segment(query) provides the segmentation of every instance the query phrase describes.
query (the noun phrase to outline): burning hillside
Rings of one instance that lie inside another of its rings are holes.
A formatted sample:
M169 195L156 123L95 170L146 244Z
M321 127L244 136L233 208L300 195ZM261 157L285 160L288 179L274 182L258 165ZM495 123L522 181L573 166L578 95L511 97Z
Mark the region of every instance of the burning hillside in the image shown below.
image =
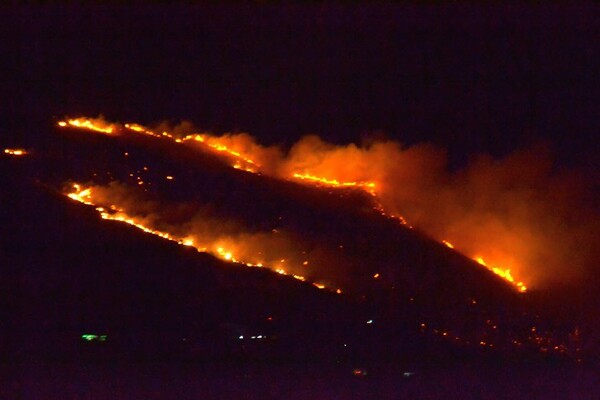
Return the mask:
M512 172L522 168L521 163L526 161L527 153L514 155L501 165L490 168L485 161L464 176L442 177L440 170L444 161L435 149L424 147L405 149L393 142L376 142L363 147L354 146L340 147L326 143L315 137L307 137L292 147L286 155L279 148L259 146L250 136L242 134L217 137L206 134L157 132L137 124L120 125L98 120L81 118L58 122L61 127L71 126L109 134L117 134L131 131L191 146L201 146L223 156L232 167L250 172L324 187L361 189L373 196L373 209L406 225L407 219L419 229L445 243L452 243L452 248L463 253L515 286L521 292L526 291L526 284L518 278L524 275L540 283L557 279L558 271L565 262L563 247L574 245L568 235L571 225L564 223L566 207L548 208L555 200L561 203L577 201L561 192L559 199L551 193L548 201L537 196L532 190L546 191L546 185L566 185L561 177L543 177L547 167L535 164L527 168L531 172L516 175ZM589 240L591 230L578 226L579 239ZM572 269L562 277L568 279L580 273ZM589 255L581 254L581 264L585 265ZM499 182L490 181L491 173L500 177ZM561 223L564 229L558 230L549 227ZM405 214L408 218L398 215L398 210L406 210ZM579 192L573 188L574 196Z
M308 138L294 147L285 159L276 148L265 148L255 144L252 139L246 135L228 136L219 138L206 134L188 134L178 138L166 131L156 133L149 129L138 124L130 124L118 125L100 120L79 118L58 122L59 127L68 127L81 128L111 135L128 130L158 138L168 139L178 143L189 143L205 146L228 159L232 167L254 173L262 173L288 180L297 180L303 183L336 188L354 188L363 190L374 197L374 209L384 215L389 215L406 225L406 219L391 212L382 204L389 201L380 185L364 176L370 168L370 158L380 155L380 151L371 148L361 149L351 146L349 150L337 148L322 142L317 138ZM483 257L476 255L473 259L513 285L522 293L527 289L524 283L513 278L511 270L483 262ZM336 177L354 179L358 171L361 180L343 180ZM376 171L375 175L379 180L383 179L380 172ZM314 171L319 171L322 175L313 175ZM495 250L496 255L503 252ZM512 259L510 265L516 262ZM442 242L449 243L446 239Z
M460 254L478 243L461 244L449 236L431 235L439 238L438 246L420 232L429 233L427 225L413 224L413 215L400 216L392 199L394 187L389 174L399 168L392 159L400 149L398 144L376 143L366 147L336 147L311 136L297 144L286 155L278 148L258 146L249 135L215 137L209 134L150 129L137 124L120 124L84 118L59 121L59 128L85 129L99 135L88 151L78 147L74 150L94 153L94 147L101 143L106 153L99 163L89 163L85 157L80 161L85 165L62 177L64 194L74 200L93 207L102 219L125 223L169 241L210 254L224 261L253 268L265 268L321 289L358 298L369 296L376 289L390 292L393 304L404 303L420 310L414 322L421 333L447 338L458 344L505 348L527 346L559 353L570 351L559 337L570 332L554 333L538 326L537 316L524 309L516 293L527 291L526 285L518 279L522 264L509 257L511 268L501 268L492 262L507 251L500 251L508 241L497 239L497 248L490 245L468 253L471 263ZM459 323L448 320L450 314L465 315L467 308L472 316ZM380 159L391 169L381 171L371 158ZM400 158L416 156L410 150ZM513 310L506 316L507 302ZM429 296L432 290L439 292L435 297Z

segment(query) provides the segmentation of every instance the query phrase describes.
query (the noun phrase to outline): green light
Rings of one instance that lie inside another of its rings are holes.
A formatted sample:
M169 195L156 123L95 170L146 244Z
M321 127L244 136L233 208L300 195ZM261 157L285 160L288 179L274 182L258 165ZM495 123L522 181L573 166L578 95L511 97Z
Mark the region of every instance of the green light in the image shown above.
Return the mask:
M107 335L86 334L84 334L80 337L84 340L88 342L94 341L98 341L102 342L107 341Z

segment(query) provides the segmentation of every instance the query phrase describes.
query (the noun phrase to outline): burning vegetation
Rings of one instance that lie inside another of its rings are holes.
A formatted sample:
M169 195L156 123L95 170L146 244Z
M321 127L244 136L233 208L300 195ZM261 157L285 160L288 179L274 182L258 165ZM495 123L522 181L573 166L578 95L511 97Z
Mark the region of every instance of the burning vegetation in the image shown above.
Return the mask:
M102 119L78 118L58 122L58 126L86 129L111 135L131 131L184 145L201 146L225 157L233 168L256 174L263 174L316 186L336 188L352 188L364 191L373 197L373 209L381 215L397 220L401 224L411 228L406 218L397 212L405 203L417 228L434 237L438 237L447 247L468 255L475 261L507 282L520 292L527 292L527 285L521 280L514 278L514 274L534 276L525 272L527 267L536 268L525 263L533 258L522 243L515 244L514 232L507 232L507 227L497 219L491 230L485 219L482 225L486 228L482 238L470 234L467 241L460 240L465 234L455 228L475 218L467 214L461 221L448 221L445 227L442 221L435 220L433 228L421 209L412 210L415 205L414 192L424 190L420 186L433 184L431 176L419 176L419 172L399 171L404 159L410 162L407 168L417 167L417 171L425 170L421 153L426 153L425 158L430 156L428 149L414 149L402 150L398 144L389 142L373 144L364 148L351 145L345 148L328 144L313 136L303 139L293 147L285 157L278 148L258 146L249 135L242 134L217 137L207 134L175 134L164 131L159 133L138 124L130 123L122 125L107 122ZM487 248L491 262L483 262L481 255ZM442 198L448 194L446 184L437 181L442 189ZM403 177L410 188L398 191L394 188L403 186ZM482 229L477 226L463 229L477 233ZM442 238L449 233L453 234L452 243ZM445 203L435 207L444 210L451 208ZM497 233L499 237L491 244L489 239ZM433 160L433 169L438 168L439 161ZM523 252L523 262L516 257ZM422 177L425 182L416 183ZM441 215L441 220L448 218ZM395 158L401 160L397 164Z
M7 148L3 150L5 154L11 156L23 156L28 154L26 150L22 149Z
M526 264L533 257L513 235L522 229L519 225L510 233L502 220L494 219L499 226L479 238L481 230L474 222L488 226L478 213L489 209L486 203L475 201L473 207L477 216L463 214L463 219L443 225L453 195L448 187L435 172L439 167L439 160L428 167L432 149L425 147L405 149L393 142L377 142L361 147L351 145L344 147L331 145L314 136L304 138L286 152L278 148L260 146L247 134L216 136L205 133L193 133L188 130L153 129L137 124L119 124L86 118L58 121L58 127L90 130L112 136L124 136L124 142L133 139L189 155L210 154L242 173L231 171L231 175L247 181L269 181L249 176L268 176L300 191L312 192L353 203L363 218L374 218L392 226L399 233L413 229L415 235L425 234L438 239L440 246L434 251L449 259L460 259L464 253L474 262L468 264L476 271L487 271L499 278L518 294L529 290L520 277L534 277L535 265ZM96 171L87 181L80 179L65 186L64 192L69 198L94 208L102 219L121 222L166 240L210 254L224 262L255 268L264 268L328 292L358 296L369 284L387 289L393 299L396 281L413 288L422 286L415 279L432 279L429 275L419 278L405 266L393 266L395 258L389 258L384 244L369 243L369 238L356 234L347 242L326 229L311 227L301 235L294 232L303 223L296 220L290 222L288 216L274 214L265 218L256 218L250 225L218 208L224 197L196 201L207 192L194 190L195 180L161 164L141 164L124 173ZM452 295L468 299L465 304L440 295L444 300L486 322L476 330L442 322L426 312L418 323L419 332L458 344L495 348L505 346L532 347L562 354L572 351L550 331L530 325L532 317L526 313L521 316L525 334L509 334L508 339L501 339L496 332L507 322L494 319L484 307L480 308L481 300L467 293L475 282L465 274L463 283L466 292ZM426 292L406 296L407 312L416 304L424 308L440 306L435 299L425 300ZM419 200L425 208L416 207L416 201L425 189L438 191L431 215L439 218L434 224L426 212L430 198ZM400 263L410 259L414 264L435 262L413 257L411 248L402 249L404 239L400 238L389 246L407 256ZM193 192L194 202L161 198L165 192ZM137 149L125 148L121 154L128 168L133 167ZM225 188L233 184L217 172L213 182L207 181L209 189L214 182ZM345 275L364 280L361 288L352 285L349 278L339 274L341 264ZM442 280L453 275L459 270L444 270L435 266ZM372 245L380 249L362 260L360 253L370 252ZM467 192L466 197L477 200L481 192ZM508 235L492 239L492 235L498 231ZM270 200L263 200L277 211ZM527 236L533 242L541 239ZM308 211L297 209L299 215Z
M136 204L133 209L141 210L152 206L148 204L139 207L143 200L125 186L114 182L107 187L96 186L91 188L75 182L66 194L69 198L87 205L94 206L102 219L121 222L135 227L145 232L176 243L180 245L194 248L199 252L208 253L224 261L249 267L261 268L266 267L279 274L291 277L303 282L307 281L306 277L295 272L309 264L307 260L303 261L301 265L293 265L295 261L282 258L273 259L273 255L261 250L271 247L278 248L275 258L293 250L288 240L266 234L237 234L231 230L214 228L224 223L210 220L206 215L196 215L189 217L184 227L177 227L168 223L168 231L158 229L155 225L162 223L160 214L156 212L153 218L149 218L134 214L125 208L129 205ZM339 294L343 293L341 289L329 287L322 283L312 281L312 285L320 289L327 289ZM119 201L119 205L110 203ZM127 202L122 200L128 198Z

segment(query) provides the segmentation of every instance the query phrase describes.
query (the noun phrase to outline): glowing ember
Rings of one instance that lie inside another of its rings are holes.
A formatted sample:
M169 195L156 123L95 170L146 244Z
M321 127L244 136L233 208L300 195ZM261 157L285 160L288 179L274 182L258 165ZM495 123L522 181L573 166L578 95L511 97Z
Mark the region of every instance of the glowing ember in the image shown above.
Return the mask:
M17 156L22 156L27 154L27 151L26 151L22 149L16 149L6 148L8 149L4 149L4 153L8 155Z
M442 243L448 247L452 249L454 249L454 245L449 242L445 240L442 240Z
M124 124L125 128L132 130L136 132L145 134L156 137L161 137L161 135L159 135L144 127L138 124Z

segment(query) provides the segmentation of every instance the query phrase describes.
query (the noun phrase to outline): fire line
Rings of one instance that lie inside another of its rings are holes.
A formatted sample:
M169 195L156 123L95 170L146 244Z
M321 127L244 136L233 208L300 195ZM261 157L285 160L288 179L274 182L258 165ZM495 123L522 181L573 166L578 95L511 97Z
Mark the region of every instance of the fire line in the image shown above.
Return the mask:
M206 134L191 134L180 139L167 132L157 133L141 125L133 123L124 124L108 123L100 119L82 118L58 121L58 126L62 128L71 128L84 129L111 135L117 134L119 130L126 129L136 133L148 135L153 137L167 139L180 144L187 142L203 144L216 153L227 156L232 160L230 164L232 168L243 170L250 173L260 174L260 165L248 156L230 148L223 143L219 142L219 138ZM286 179L319 186L325 186L335 188L355 188L364 191L372 196L375 202L374 210L384 217L393 219L405 226L412 229L404 217L387 212L378 199L375 182L358 182L354 181L346 182L331 178L318 177L309 173L294 172ZM479 264L514 287L518 292L523 293L527 291L527 287L523 282L515 280L510 270L488 265L480 256L470 257ZM460 251L447 240L441 240L442 244L455 251ZM80 201L80 199L72 197L73 193L68 196ZM123 217L123 221L127 222L128 218ZM102 217L106 219L113 219L108 217Z

